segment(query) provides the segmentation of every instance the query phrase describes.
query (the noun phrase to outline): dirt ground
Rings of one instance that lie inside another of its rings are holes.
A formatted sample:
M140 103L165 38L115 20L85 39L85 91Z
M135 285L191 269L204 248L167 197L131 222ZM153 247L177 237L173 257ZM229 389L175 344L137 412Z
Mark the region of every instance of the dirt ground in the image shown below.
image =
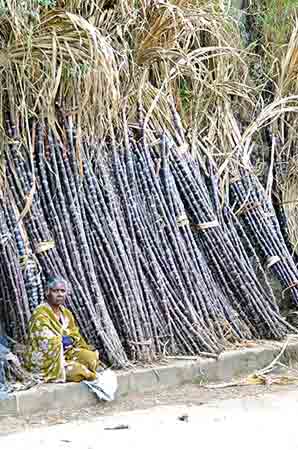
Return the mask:
M249 397L257 398L267 393L282 392L294 390L298 390L298 385L277 385L228 387L215 389L210 389L194 384L187 384L174 389L170 389L157 393L145 393L122 398L112 403L100 403L95 407L73 411L62 410L58 412L56 411L50 411L46 414L42 414L34 415L30 417L20 418L5 417L0 419L0 435L4 435L43 426L48 426L73 422L89 422L103 415L107 416L133 410L142 410L151 408L155 406L174 405L185 405L187 415L187 408L191 406L198 406L216 401Z

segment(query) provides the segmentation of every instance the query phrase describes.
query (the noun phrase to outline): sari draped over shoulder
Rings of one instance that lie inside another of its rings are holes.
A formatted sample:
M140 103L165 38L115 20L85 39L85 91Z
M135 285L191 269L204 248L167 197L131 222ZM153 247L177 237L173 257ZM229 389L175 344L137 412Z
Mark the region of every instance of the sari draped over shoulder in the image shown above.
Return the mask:
M89 346L81 335L71 311L66 308L61 306L61 321L58 320L51 307L47 304L41 304L33 312L29 323L28 340L25 356L25 367L32 373L36 375L44 382L53 382L80 381L84 379L91 380L96 377L96 369L98 365L98 353ZM72 338L73 346L65 352L62 341L62 336L68 336Z

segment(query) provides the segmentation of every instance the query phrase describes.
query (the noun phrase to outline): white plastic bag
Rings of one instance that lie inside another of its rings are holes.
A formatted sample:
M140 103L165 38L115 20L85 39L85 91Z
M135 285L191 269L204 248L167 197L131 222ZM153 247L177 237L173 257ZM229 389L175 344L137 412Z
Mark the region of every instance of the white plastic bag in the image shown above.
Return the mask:
M117 378L114 372L109 369L107 369L98 373L96 380L90 382L85 380L84 383L98 396L99 400L103 400L109 402L114 400L116 392L118 387Z

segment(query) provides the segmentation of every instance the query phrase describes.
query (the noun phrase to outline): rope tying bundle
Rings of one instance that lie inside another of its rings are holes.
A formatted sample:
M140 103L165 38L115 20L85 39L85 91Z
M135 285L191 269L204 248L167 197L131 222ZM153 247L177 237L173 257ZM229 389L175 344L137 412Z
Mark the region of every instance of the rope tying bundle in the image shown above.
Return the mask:
M187 216L185 215L181 215L181 216L177 218L177 223L178 227L186 226L189 225L189 220Z
M219 225L219 223L217 219L216 220L199 224L195 224L192 226L195 230L204 231L209 230L207 229L218 227Z
M54 248L55 248L55 242L54 240L50 240L48 241L43 241L37 244L36 247L36 254L38 254L46 252Z
M281 261L281 258L279 256L275 255L276 256L271 256L267 258L266 264L266 268L268 269L274 265L275 264Z

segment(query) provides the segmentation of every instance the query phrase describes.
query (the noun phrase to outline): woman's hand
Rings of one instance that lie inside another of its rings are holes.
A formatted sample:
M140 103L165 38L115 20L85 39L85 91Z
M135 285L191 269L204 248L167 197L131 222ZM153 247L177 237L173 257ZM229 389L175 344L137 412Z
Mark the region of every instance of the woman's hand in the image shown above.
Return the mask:
M73 348L73 339L69 336L63 336L62 339L63 350L66 351L70 349L72 346Z

